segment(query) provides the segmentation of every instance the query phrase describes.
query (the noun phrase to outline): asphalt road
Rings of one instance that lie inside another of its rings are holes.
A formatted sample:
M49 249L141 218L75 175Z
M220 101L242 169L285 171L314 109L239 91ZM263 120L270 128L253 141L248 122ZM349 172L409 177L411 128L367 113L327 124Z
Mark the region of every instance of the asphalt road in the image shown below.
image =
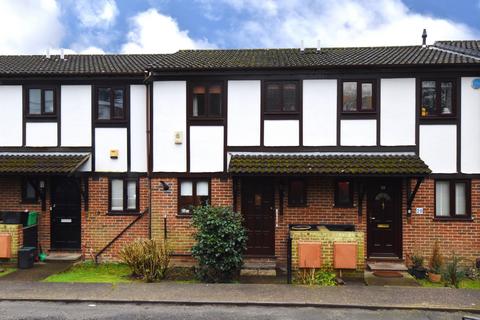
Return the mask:
M176 320L185 319L217 319L221 320L246 319L262 320L267 319L292 319L339 320L344 319L367 320L386 319L399 320L437 320L461 319L466 313L457 313L410 310L375 310L349 309L276 307L240 307L207 305L203 306L190 306L155 304L104 304L70 303L24 302L15 302L1 301L0 306L0 320L27 319L162 319Z

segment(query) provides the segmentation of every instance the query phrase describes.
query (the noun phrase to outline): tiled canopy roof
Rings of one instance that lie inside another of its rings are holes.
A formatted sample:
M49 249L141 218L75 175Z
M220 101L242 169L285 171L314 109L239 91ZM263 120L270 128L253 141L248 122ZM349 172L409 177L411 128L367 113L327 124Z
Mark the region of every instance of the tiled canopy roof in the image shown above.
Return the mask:
M173 54L163 55L152 67L158 71L191 70L215 70L254 69L295 68L317 68L361 66L430 65L463 64L480 64L480 59L476 59L459 54L437 49L433 47L408 46L390 47L361 47L339 48L322 48L319 53L314 49L307 49L302 53L298 48L286 49L261 49L239 50L182 50Z
M90 155L86 153L76 153L74 154L60 153L0 153L0 174L73 174L81 165L87 161Z
M476 57L480 57L480 40L469 40L465 41L436 41L434 45L439 48L447 50L453 51L472 56Z
M359 153L331 154L320 153L317 154L233 154L230 161L229 168L230 173L236 175L260 174L273 175L343 175L349 176L362 175L391 175L422 176L430 174L431 170L428 167L417 155L409 154L363 154Z
M114 55L65 55L65 59L61 60L59 55L52 55L49 59L42 55L18 55L0 56L0 74L8 76L19 75L95 75L99 76L106 75L138 75L142 76L145 70L152 64L160 58L161 54L133 54L125 55L118 54Z

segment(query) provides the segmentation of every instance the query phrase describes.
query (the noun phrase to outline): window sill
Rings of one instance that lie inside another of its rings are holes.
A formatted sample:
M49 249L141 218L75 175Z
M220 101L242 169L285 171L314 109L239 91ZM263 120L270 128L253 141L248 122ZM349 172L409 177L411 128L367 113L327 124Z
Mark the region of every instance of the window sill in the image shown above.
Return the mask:
M191 214L178 214L177 213L176 218L183 219L191 219L193 215Z
M39 204L39 201L37 200L22 200L20 203L20 204L25 205L30 205L34 204L35 205Z
M344 112L342 111L340 115L342 119L376 119L377 115L377 112L375 111L371 111L367 112L363 111L355 112Z
M111 211L107 213L107 216L139 216L140 214L140 212L138 211L133 212L123 211Z
M333 208L338 209L351 209L357 207L353 205L334 205Z
M457 122L457 118L455 116L451 117L441 117L437 116L425 117L420 116L419 118L419 122L422 124L427 124L431 123L438 124L454 124Z
M464 217L435 217L434 216L433 221L440 221L438 222L445 221L450 222L454 221L459 222L472 222L474 221L472 217L468 216Z
M95 120L95 126L98 127L116 127L127 126L127 120Z
M306 208L309 206L306 204L288 204L288 207L291 208Z
M25 118L26 122L53 122L58 120L58 119L57 115L25 115Z

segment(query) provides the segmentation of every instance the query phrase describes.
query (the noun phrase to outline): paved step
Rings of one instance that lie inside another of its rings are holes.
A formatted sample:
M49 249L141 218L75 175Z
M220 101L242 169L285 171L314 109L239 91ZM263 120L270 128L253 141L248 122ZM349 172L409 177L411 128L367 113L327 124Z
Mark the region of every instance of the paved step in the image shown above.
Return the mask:
M370 271L407 271L408 269L403 261L400 261L396 260L398 261L367 261L367 266Z
M364 271L364 279L367 286L421 286L408 272L398 272L402 277L385 277L375 276L373 271Z
M67 252L53 251L55 252L50 252L48 256L46 257L45 262L75 262L80 261L82 256L81 252Z
M276 258L244 258L244 264L241 271L241 276L277 276L276 267Z

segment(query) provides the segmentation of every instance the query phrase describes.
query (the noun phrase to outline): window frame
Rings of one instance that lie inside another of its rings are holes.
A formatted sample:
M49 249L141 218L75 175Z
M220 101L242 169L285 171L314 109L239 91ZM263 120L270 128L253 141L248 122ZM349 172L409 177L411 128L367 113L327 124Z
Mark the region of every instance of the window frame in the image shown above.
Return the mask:
M197 177L195 178L178 178L177 181L177 217L190 217L192 216L192 212L188 213L182 213L181 210L183 206L182 205L181 186L182 182L192 182L192 197L198 197L196 193L196 184L201 181L209 183L208 184L208 204L211 205L212 194L211 193L211 179L209 178L205 178ZM195 204L195 199L194 202Z
M307 207L308 203L307 194L308 196L307 189L307 184L306 179L302 178L290 178L288 181L288 206L291 207ZM291 196L292 184L295 181L300 181L303 185L303 191L302 189L303 197L303 202L292 202Z
M195 81L188 81L188 96L187 100L188 104L187 111L187 116L188 120L193 122L197 121L202 122L208 121L214 123L223 123L226 115L227 93L226 88L225 81L217 80L199 80ZM193 116L193 91L196 86L203 86L206 88L205 103L207 114L206 116ZM221 106L220 110L221 114L220 116L213 116L209 115L210 106L209 103L209 98L208 89L212 86L220 86L221 90Z
M261 101L262 106L261 106L264 119L299 119L303 109L302 102L302 81L296 80L262 80ZM281 101L282 110L284 105L283 98L283 88L285 84L295 84L296 88L296 98L295 96L296 110L294 111L285 111L281 110L275 111L267 111L267 88L269 84L277 84L281 85L282 91L281 90L282 102Z
M28 119L30 121L53 121L57 120L60 107L60 87L57 85L23 85L24 93L24 113L25 119ZM40 114L30 114L30 90L34 90L36 89L41 91L40 98ZM45 91L53 91L53 112L45 112Z
M114 215L138 215L140 212L140 179L137 177L110 177L108 180L108 209L109 214ZM123 180L123 197L122 202L123 206L123 210L112 210L112 180ZM136 182L136 207L133 209L128 209L128 182L132 182L132 181Z
M471 200L471 179L444 179L440 178L438 179L434 179L434 220L471 220L472 209ZM437 215L437 182L449 182L449 201L450 207L448 216L443 216ZM455 188L457 183L465 183L465 215L457 215L455 211L456 211L456 199Z
M337 179L335 180L334 181L334 207L337 208L353 208L354 206L354 184L352 180L350 179ZM338 184L341 182L348 182L349 184L349 202L347 203L339 203L339 189Z
M121 84L114 84L110 85L95 85L93 88L94 92L93 97L94 101L93 102L94 107L93 109L94 113L93 117L94 121L97 125L126 125L128 122L130 111L129 86ZM110 116L114 115L113 114L115 104L114 99L115 90L122 89L124 93L123 97L124 111L124 115L123 119L116 119L112 118L108 119L98 119L99 105L98 101L100 89L111 89L110 98Z
M28 204L33 204L38 203L39 199L40 199L39 186L39 181L24 177L21 181L21 203ZM35 191L35 197L33 198L27 198L27 183L31 184ZM35 185L36 183L37 187L35 189Z
M458 107L458 97L459 93L457 92L459 87L458 82L456 78L417 78L417 89L418 93L417 104L417 113L420 120L424 122L433 121L439 121L444 120L449 121L454 121L457 119ZM435 82L435 92L436 96L435 101L435 107L436 113L433 115L422 116L422 104L423 90L422 83L425 81L431 81ZM441 115L439 111L441 107L441 82L452 82L452 114Z
M377 79L340 79L338 88L339 98L338 96L340 113L343 116L363 116L372 117L376 116L378 111L377 90L378 83ZM356 104L357 110L353 111L344 111L344 97L343 86L345 82L355 82L357 86L356 91ZM362 84L372 84L372 110L361 110L362 94Z

